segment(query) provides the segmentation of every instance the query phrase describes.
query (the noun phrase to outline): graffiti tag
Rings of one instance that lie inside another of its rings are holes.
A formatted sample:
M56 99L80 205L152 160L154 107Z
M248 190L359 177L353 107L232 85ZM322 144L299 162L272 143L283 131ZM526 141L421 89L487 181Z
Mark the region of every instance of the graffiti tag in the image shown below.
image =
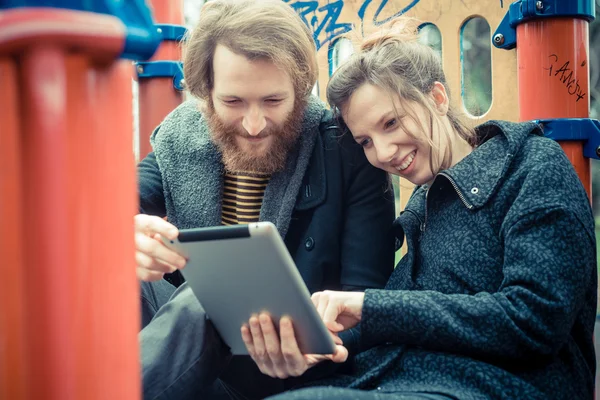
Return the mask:
M344 6L343 0L339 0L319 7L318 1L298 1L291 3L290 0L283 0L290 4L300 16L306 25L311 28L316 45L318 50L327 43L348 32L352 29L352 23L339 23L337 22ZM320 37L322 32L325 36L322 41Z
M585 97L587 93L585 93L579 84L579 79L574 79L574 74L575 70L571 67L571 61L565 61L557 70L556 67L559 62L559 57L555 54L551 54L549 57L551 63L549 67L544 69L549 71L549 76L554 76L562 82L567 89L570 96L576 96L576 102L577 102ZM587 61L583 61L580 67L585 67Z
M337 22L345 5L343 0L339 0L327 3L319 8L319 1L297 0L282 0L291 5L299 15L307 26L312 30L314 39L318 50L328 43L332 42L338 37L352 30L353 24L348 22ZM410 0L410 2L387 18L379 19L389 0L378 0L379 4L375 11L372 22L376 26L380 26L405 13L418 4L420 0ZM374 0L364 0L358 12L358 17L361 22L361 33L364 33L364 21L367 11L373 7Z

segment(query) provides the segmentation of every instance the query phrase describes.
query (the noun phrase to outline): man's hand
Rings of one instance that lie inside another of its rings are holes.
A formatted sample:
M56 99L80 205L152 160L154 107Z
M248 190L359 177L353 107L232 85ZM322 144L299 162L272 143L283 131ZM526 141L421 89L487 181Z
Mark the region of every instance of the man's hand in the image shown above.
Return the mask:
M364 300L364 292L324 291L322 292L317 292L312 295L312 301L328 329L333 333L337 333L351 328L357 325L360 321L362 317L362 311Z
M161 279L165 273L170 273L185 266L186 262L185 258L165 246L161 240L161 236L171 239L176 239L179 233L176 227L160 217L141 214L134 216L135 233L136 259L137 267L136 271L138 279L145 281L156 281Z
M283 379L293 376L300 376L308 369L323 361L328 360L339 363L345 362L348 356L348 350L342 346L339 337L334 337L336 344L335 354L325 355L305 355L301 353L297 343L291 319L285 316L280 319L279 326L279 336L277 332L271 318L267 313L262 313L258 316L252 316L248 324L244 324L241 329L242 337L250 355L263 373L272 377Z

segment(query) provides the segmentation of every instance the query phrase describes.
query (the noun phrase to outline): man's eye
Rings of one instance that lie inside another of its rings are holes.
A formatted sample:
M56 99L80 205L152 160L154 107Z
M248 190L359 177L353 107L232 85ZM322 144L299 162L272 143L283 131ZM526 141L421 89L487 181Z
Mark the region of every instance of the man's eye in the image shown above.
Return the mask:
M239 102L240 101L236 99L234 100L223 100L223 103L230 105L238 104Z
M385 128L386 129L390 129L388 128L392 127L396 125L396 119L394 118L386 122L384 126Z
M273 105L276 104L278 104L282 102L282 99L267 99L266 102Z

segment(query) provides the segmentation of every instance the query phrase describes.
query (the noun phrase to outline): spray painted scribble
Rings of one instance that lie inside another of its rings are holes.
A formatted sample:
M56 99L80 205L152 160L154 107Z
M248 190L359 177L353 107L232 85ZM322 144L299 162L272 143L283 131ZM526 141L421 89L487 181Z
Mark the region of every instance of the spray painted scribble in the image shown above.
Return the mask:
M352 23L338 21L345 4L343 0L339 0L327 3L319 8L319 1L286 0L282 0L291 5L304 21L306 25L310 27L318 50L328 43L333 42L336 38L348 32L352 29ZM410 2L392 15L382 20L379 19L380 15L388 3L388 0L364 0L358 12L358 18L361 24L361 33L364 25L364 19L367 12L371 8L377 6L372 22L376 26L382 25L396 17L403 14L414 7L421 0L410 0ZM396 0L393 3L397 3L400 1Z
M335 38L351 30L353 25L350 23L338 23L337 21L342 11L344 4L342 0L339 0L320 7L318 1L298 1L292 2L289 0L283 0L292 6L304 21L306 25L310 27L313 32L313 36L318 49Z
M411 9L418 4L420 0L413 0L407 5L391 16L380 21L378 18L380 14L385 7L389 0L380 0L380 4L375 13L372 21L375 26L379 26L386 23L399 16L405 13ZM365 13L367 9L373 0L365 0L358 12L358 15L362 23L364 24L364 19Z

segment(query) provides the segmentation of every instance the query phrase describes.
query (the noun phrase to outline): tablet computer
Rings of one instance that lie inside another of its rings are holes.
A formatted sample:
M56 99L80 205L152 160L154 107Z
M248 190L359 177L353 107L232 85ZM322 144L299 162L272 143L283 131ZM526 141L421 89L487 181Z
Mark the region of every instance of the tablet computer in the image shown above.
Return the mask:
M180 230L178 238L172 241L163 239L164 243L188 259L187 265L181 272L219 333L234 355L248 354L240 332L241 325L248 322L251 315L265 311L271 313L276 329L281 316L288 315L292 320L300 350L305 354L332 354L335 348L333 340L313 304L308 290L275 225L268 221L249 224Z

